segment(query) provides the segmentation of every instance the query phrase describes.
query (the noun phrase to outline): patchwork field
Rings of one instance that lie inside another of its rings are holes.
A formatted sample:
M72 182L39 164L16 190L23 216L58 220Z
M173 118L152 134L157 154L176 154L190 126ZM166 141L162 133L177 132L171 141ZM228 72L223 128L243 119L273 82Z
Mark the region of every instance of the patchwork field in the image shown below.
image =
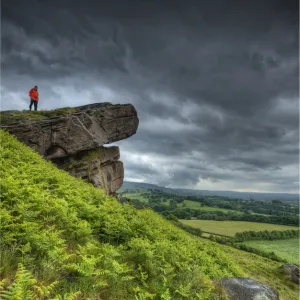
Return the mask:
M231 212L235 214L242 214L242 212L234 210L227 209L215 207L205 206L200 206L202 205L198 202L193 201L189 200L184 200L184 202L183 203L179 203L178 202L177 207L184 207L194 209L198 209L204 211L220 211L226 213ZM133 199L138 200L144 203L147 203L148 201L149 200L144 197L144 192L140 192L142 193L128 193L124 194L124 196L130 199ZM163 201L164 204L169 205L170 203L169 199L167 199L164 203Z
M298 227L289 226L272 224L260 223L251 222L237 221L224 221L202 220L179 220L184 224L197 228L199 228L204 231L217 234L233 237L237 232L250 231L279 230L283 230L298 229Z
M238 214L240 214L242 213L238 211L221 208L216 207L204 206L200 206L202 205L198 202L193 201L189 200L184 200L183 204L178 204L178 207L182 207L183 205L184 204L187 208L203 210L204 211L220 211L226 213L230 212Z
M285 259L289 262L297 264L299 264L299 239L286 239L288 240L284 240L264 241L265 240L257 241L247 241L243 243L247 245L263 251L272 252L272 251L277 255L283 259Z

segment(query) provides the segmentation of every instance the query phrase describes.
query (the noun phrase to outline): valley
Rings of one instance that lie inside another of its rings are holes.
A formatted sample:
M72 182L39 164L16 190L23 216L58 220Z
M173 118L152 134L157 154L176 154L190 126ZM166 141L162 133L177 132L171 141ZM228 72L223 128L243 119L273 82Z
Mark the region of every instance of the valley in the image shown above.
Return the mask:
M193 227L200 228L203 232L232 237L234 237L236 233L240 232L249 231L266 231L264 230L273 231L271 230L279 231L283 231L293 229L297 231L298 227L289 226L272 224L260 223L252 222L230 221L224 221L202 220L179 220L183 223Z
M194 235L249 252L254 253L279 261L297 263L299 262L299 207L297 203L289 201L271 200L266 199L256 200L233 199L226 197L214 195L200 196L193 196L178 194L177 190L166 189L162 187L151 185L135 183L128 183L119 192L122 202L129 202L139 209L144 208L150 208L159 213L167 219L171 220L178 226ZM257 234L251 237L247 237L248 232L256 232ZM243 233L246 237L239 240L239 233ZM282 232L281 236L278 232Z

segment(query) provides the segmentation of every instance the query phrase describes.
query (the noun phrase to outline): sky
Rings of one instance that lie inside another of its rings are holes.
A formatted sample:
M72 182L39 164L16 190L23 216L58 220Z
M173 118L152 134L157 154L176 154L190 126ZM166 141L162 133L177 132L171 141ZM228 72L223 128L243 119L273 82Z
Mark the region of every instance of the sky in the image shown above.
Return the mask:
M39 109L51 109L68 106L76 106L98 102L110 102L114 104L130 103L135 106L140 122L137 134L126 140L115 143L120 147L125 170L125 180L153 183L163 186L211 190L224 190L299 193L299 5L297 0L194 0L118 0L84 0L1 0L1 110L29 109L28 90L38 84L40 94Z

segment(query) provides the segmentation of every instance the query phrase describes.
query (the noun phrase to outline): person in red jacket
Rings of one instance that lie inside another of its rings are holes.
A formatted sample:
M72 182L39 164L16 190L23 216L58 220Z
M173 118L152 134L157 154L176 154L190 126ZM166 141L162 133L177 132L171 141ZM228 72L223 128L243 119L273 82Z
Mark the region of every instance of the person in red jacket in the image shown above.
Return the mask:
M37 107L39 98L38 87L36 86L29 91L29 96L31 100L29 107L29 108L31 112L32 106L33 104L34 106L35 111L37 111Z

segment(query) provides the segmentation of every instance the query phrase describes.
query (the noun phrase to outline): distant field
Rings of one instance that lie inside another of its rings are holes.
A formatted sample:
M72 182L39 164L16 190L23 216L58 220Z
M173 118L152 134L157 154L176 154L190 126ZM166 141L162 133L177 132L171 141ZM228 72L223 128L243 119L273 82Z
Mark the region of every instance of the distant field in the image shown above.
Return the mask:
M194 209L198 209L204 211L218 211L226 213L230 212L234 214L243 214L242 212L235 210L226 209L222 208L206 206L202 206L199 202L188 200L184 200L184 202L182 203L177 203L177 207L182 208L184 203L186 208ZM148 199L145 198L143 194L146 192L142 191L139 193L125 193L124 195L126 198L138 200L144 203L148 203ZM163 204L168 205L170 204L170 200L168 198L166 201L162 202ZM262 215L264 214L252 213L258 215Z
M126 193L124 196L129 199L135 199L145 203L149 202L148 201L148 200L144 198L141 194L142 193Z
M280 257L287 260L289 262L299 264L299 239L295 238L295 239L282 240L268 241L247 241L243 243L247 245L257 249L269 252L273 252Z
M230 212L238 214L242 214L243 213L238 211L226 209L214 207L204 206L200 206L202 205L198 202L193 201L189 200L184 200L184 202L182 203L178 203L177 205L178 207L182 207L184 203L186 205L185 207L187 208L203 210L204 211L220 211L225 213ZM142 194L143 194L143 192L141 193L128 193L124 194L124 196L130 199L135 199L145 203L149 202L148 201ZM163 204L169 205L169 200L165 201L167 202L163 202Z
M201 230L217 234L228 236L234 236L236 232L251 231L276 230L281 230L300 229L297 227L289 226L272 224L260 223L251 222L235 221L223 221L201 220L179 220L183 223L191 226L196 228L200 228Z
M189 200L184 200L184 202L183 202L186 206L187 208L203 210L204 211L220 211L225 213L230 212L238 214L241 214L241 212L233 210L226 209L214 207L206 206L200 206L202 205L198 202ZM178 204L178 207L182 207L182 204Z

